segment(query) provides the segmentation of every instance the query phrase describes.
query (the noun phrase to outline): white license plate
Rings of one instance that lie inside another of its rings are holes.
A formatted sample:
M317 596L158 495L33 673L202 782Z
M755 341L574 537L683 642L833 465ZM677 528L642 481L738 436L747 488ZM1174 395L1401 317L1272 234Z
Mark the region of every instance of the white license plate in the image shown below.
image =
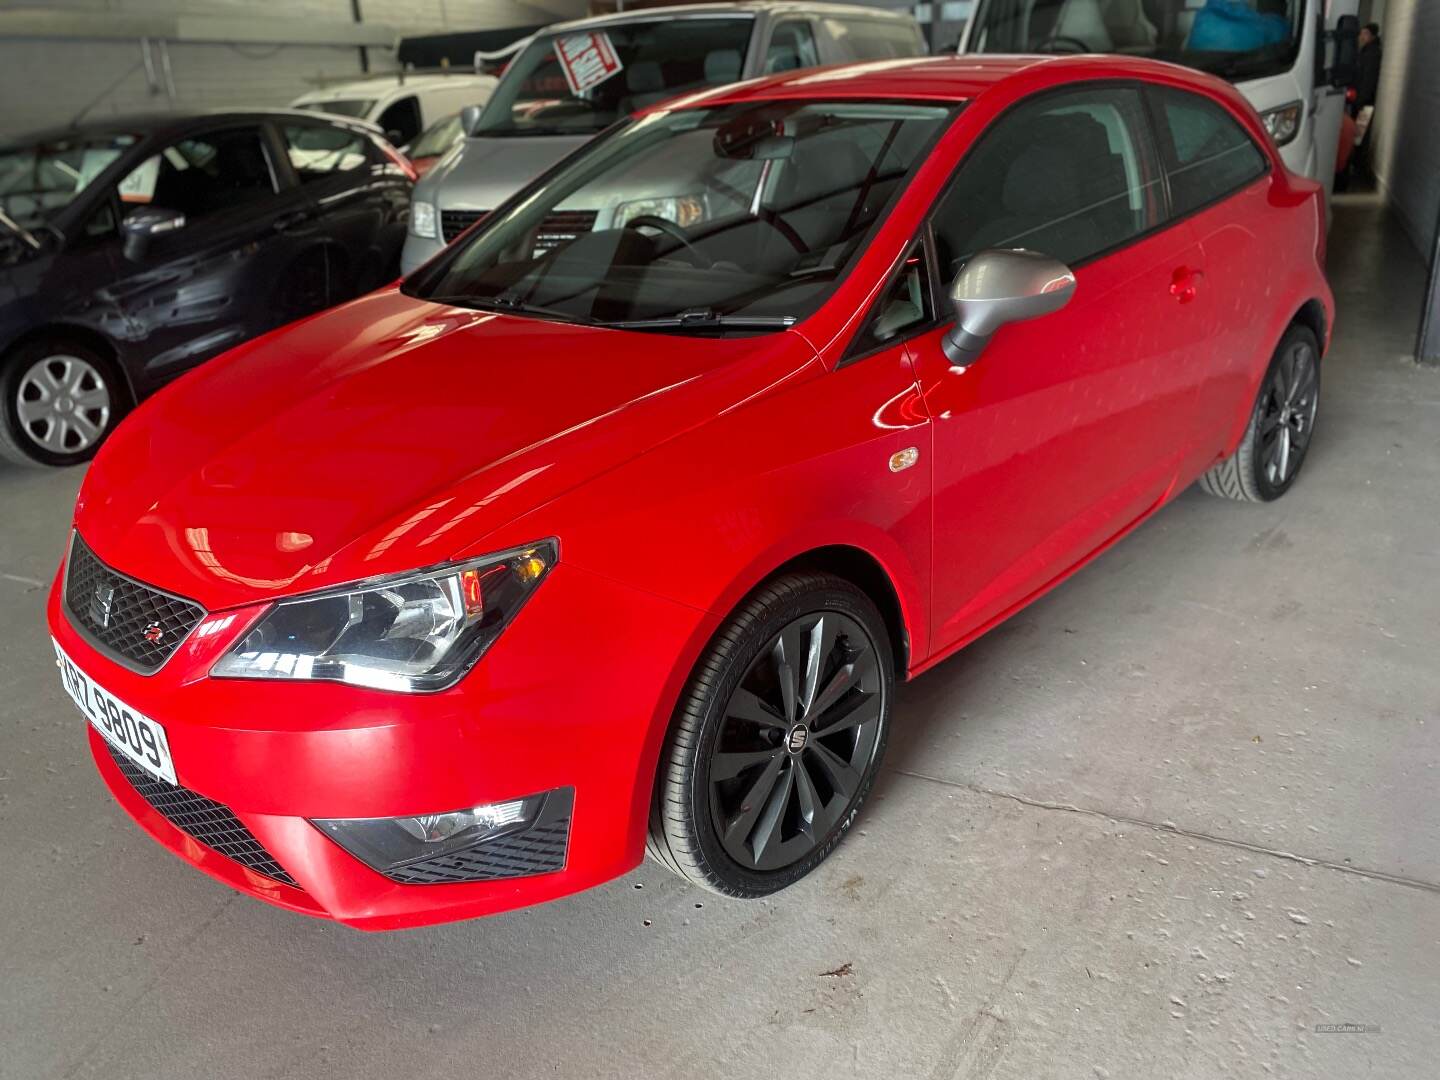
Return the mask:
M100 687L81 670L52 639L64 689L108 743L150 774L173 784L178 784L165 731L161 725L130 707Z

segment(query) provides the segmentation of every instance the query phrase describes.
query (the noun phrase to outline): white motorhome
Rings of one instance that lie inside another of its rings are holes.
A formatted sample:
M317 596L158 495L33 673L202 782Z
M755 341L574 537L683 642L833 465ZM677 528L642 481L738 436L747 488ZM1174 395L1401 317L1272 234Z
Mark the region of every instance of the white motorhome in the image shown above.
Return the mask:
M1208 71L1234 83L1259 112L1289 169L1323 183L1328 193L1332 186L1347 84L1353 76L1358 0L979 0L959 45L960 52L1019 53L1025 52L1114 53L1150 57Z

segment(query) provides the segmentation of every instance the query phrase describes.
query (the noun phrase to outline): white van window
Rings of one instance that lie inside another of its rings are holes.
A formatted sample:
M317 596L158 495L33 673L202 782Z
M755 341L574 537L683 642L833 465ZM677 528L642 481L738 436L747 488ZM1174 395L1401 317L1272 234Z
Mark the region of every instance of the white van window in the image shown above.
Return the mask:
M754 22L753 16L716 18L667 18L603 26L603 36L617 63L606 64L611 73L595 80L580 79L581 93L573 92L557 51L557 35L536 37L507 68L489 101L474 133L483 136L594 134L628 114L686 90L734 82L741 78ZM567 37L585 36L577 29Z
M419 105L415 95L409 95L394 102L382 112L377 121L386 136L394 145L400 146L408 143L423 131Z
M1306 4L1303 0L986 0L977 13L970 48L977 52L1004 53L1048 52L1059 53L1119 52L1183 64L1233 80L1255 78L1289 71L1297 57Z

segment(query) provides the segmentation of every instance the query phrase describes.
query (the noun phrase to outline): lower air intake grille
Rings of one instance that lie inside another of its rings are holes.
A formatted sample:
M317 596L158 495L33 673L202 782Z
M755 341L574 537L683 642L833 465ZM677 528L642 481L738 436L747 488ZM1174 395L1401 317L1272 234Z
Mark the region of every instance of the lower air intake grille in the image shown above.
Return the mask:
M407 884L436 884L474 882L537 875L562 870L565 866L573 804L573 788L564 788L550 793L533 825L521 832L509 834L465 850L391 869L386 874L393 880Z
M96 645L124 665L145 674L153 673L168 659L203 616L205 611L197 604L147 586L108 568L75 532L65 570L65 604L71 623Z
M172 785L151 775L110 746L107 741L106 746L120 771L140 795L173 825L207 847L260 874L285 884L298 887L297 883L228 807L183 787Z

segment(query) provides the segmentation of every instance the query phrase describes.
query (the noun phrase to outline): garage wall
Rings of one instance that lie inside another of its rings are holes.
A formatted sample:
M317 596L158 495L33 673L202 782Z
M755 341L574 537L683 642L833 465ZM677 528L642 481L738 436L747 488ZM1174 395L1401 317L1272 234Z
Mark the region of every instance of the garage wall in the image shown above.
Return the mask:
M182 107L216 108L283 105L311 87L316 76L361 76L360 50L354 46L166 42L171 76L164 77L159 43L151 48L153 74L148 74L140 40L4 37L5 15L18 10L93 14L98 21L113 16L183 15L243 18L251 21L309 19L346 24L353 20L351 0L52 0L47 4L0 4L0 135L65 123L94 101L90 116ZM360 0L366 20L395 27L401 33L532 25L583 13L585 0L534 0L533 5L503 0ZM394 68L390 49L373 47L368 50L371 71Z
M1440 0L1387 0L1380 15L1384 51L1374 124L1372 162L1380 185L1423 258L1429 259L1440 213L1440 114L1440 16Z

